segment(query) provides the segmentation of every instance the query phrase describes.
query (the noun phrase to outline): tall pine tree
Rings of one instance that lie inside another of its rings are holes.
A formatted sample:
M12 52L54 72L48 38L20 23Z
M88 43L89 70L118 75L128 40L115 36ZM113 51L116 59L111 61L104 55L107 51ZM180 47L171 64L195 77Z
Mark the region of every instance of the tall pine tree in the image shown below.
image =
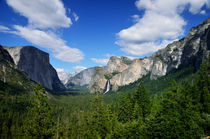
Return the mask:
M46 94L44 89L39 82L38 84L34 90L35 94L32 96L31 103L31 107L28 108L29 116L28 114L29 119L27 119L24 126L24 130L27 136L31 136L34 138L48 138L53 136L54 135L53 122L51 115L51 108L48 102Z
M146 90L142 82L141 81L134 95L134 101L138 104L140 109L140 113L142 113L142 117L144 121L145 118L150 112L151 107L149 94Z

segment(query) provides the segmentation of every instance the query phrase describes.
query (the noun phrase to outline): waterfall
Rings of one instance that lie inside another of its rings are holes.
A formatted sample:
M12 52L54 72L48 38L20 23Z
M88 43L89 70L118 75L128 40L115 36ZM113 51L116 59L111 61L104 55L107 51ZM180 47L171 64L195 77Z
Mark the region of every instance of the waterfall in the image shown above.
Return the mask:
M106 87L106 91L103 93L105 94L110 91L110 80L107 80Z

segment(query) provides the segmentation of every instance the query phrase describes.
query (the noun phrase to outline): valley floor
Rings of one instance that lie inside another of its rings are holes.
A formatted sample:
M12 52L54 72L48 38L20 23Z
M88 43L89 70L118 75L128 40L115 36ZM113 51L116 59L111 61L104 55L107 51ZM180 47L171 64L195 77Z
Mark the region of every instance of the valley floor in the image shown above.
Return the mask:
M209 106L210 100L210 79L209 77L210 67L209 63L204 63L196 74L192 74L191 67L160 78L157 80L149 81L147 76L136 82L127 86L121 87L118 92L110 92L105 95L90 94L87 92L74 91L58 92L50 94L46 94L44 90L39 83L35 89L33 94L29 93L23 88L15 84L9 84L1 82L0 90L0 133L2 138L24 137L47 138L198 138L210 135L210 110Z

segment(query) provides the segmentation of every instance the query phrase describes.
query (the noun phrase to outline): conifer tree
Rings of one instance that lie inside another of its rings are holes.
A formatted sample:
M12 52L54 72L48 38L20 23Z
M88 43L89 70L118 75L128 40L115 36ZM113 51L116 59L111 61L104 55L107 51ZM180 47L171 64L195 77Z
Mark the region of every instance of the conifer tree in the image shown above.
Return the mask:
M109 107L104 105L101 97L97 95L93 101L91 108L91 112L88 114L90 114L87 120L86 127L87 125L87 129L85 132L84 137L87 138L102 138L102 139L107 137L111 135L111 131L112 131L115 125L114 115L112 113Z
M124 95L119 99L118 106L118 120L124 123L127 122L131 121L134 117L132 116L134 116L133 111L134 103L133 105L132 99L130 95Z
M140 111L141 111L143 120L144 120L146 116L150 113L151 105L150 107L151 103L150 105L150 99L149 95L144 86L142 82L141 81L134 95L134 101L139 105Z
M46 94L44 89L39 82L38 84L34 90L34 94L31 100L31 107L28 108L29 112L29 119L25 122L24 129L25 133L26 131L27 136L31 136L34 138L48 138L53 136L54 134L53 125L53 121L51 115L51 108L48 102Z
M207 59L209 60L207 60L202 63L200 68L198 72L197 83L198 89L199 87L200 98L200 102L202 106L202 107L201 111L206 113L210 113L210 58Z
M202 135L202 131L199 125L201 119L196 105L194 105L192 100L189 96L188 90L192 90L189 88L183 88L178 84L174 81L171 86L170 91L164 93L163 99L162 100L160 109L153 118L149 120L147 124L149 136L153 138L198 138Z

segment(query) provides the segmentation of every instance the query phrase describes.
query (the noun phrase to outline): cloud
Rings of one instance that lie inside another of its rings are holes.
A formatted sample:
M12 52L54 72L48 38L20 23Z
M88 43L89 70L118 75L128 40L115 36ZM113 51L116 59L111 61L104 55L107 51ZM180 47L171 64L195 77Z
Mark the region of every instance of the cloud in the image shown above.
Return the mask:
M137 43L133 43L123 44L125 42L118 42L116 43L120 46L124 46L120 49L124 52L131 55L136 56L140 56L150 53L152 53L158 50L163 48L168 45L171 41L164 40L163 42L159 43L154 42L150 41L152 42Z
M37 29L33 29L28 27L24 27L16 25L13 27L17 30L15 33L25 39L31 42L32 43L47 49L51 51L54 57L60 60L68 62L78 62L82 60L84 56L84 55L80 50L75 48L71 48L65 44L65 41L56 36L53 32L45 32L41 30Z
M91 58L92 61L99 64L106 65L108 63L109 59L103 59Z
M207 13L205 12L207 11L203 10L199 12L201 13L199 14L205 15Z
M8 28L2 27L2 29L7 30L7 33L10 33L15 34L23 38L32 43L48 50L51 51L53 56L58 59L67 62L77 62L81 61L84 57L84 55L80 50L76 48L72 48L66 45L66 41L65 41L55 34L56 30L60 28L69 28L72 23L71 19L66 15L66 10L61 0L36 0L32 1L26 0L7 0L7 4L13 8L16 12L25 17L28 19L28 25L26 26L14 25L14 30L8 30Z
M140 19L139 15L133 15L132 17L134 22L138 22Z
M77 22L79 20L79 16L74 12L73 11L73 16L75 21Z
M12 7L15 11L28 19L30 25L35 27L42 28L50 28L69 27L72 23L72 22L70 18L66 16L66 11L62 2L60 1L62 0L31 0L33 1L27 0L7 0L7 4Z
M68 80L71 76L71 74L70 74L63 69L57 68L59 69L56 69L59 79L61 80L63 84L66 84Z
M173 0L175 1L169 0L138 0L135 4L139 10L144 10L144 13L141 19L138 15L133 15L132 17L136 23L132 26L126 29L121 30L117 35L117 41L114 43L121 46L121 50L128 54L136 56L142 56L156 51L159 49L164 48L167 44L173 40L177 39L184 34L184 28L187 23L181 15L182 12L187 8L193 14L200 13L201 9L204 5L209 5L210 1L204 0Z
M72 68L75 70L77 71L75 72L79 72L88 68L81 66L76 66Z
M6 32L11 30L7 27L0 25L0 32Z

